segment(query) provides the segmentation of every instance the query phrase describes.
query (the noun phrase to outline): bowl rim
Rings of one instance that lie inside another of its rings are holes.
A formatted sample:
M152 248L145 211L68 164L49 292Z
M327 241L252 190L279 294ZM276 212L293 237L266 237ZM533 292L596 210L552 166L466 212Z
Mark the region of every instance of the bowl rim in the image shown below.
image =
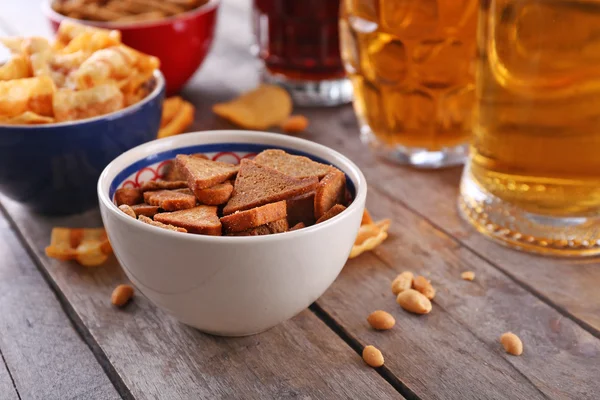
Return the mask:
M141 28L149 28L168 25L174 22L191 19L200 15L208 13L218 8L222 0L210 0L205 4L201 6L183 13L168 17L156 20L135 22L135 21L122 23L114 22L91 21L68 17L55 11L50 5L56 0L46 0L41 3L42 11L50 21L61 23L64 20L68 20L91 26L108 29L119 30Z
M113 120L121 117L125 114L128 114L138 110L140 108L145 104L155 99L164 90L166 83L164 76L161 71L157 69L154 71L153 76L156 81L156 84L153 90L140 101L124 108L110 113L83 119L53 123L29 125L22 125L2 124L0 121L0 129L4 128L28 130L39 130L73 126L78 125L82 125L105 119Z
M104 206L107 211L116 215L118 219L136 229L142 229L156 234L191 242L228 243L276 242L301 237L332 226L341 220L348 217L365 203L367 192L367 185L365 177L357 165L344 155L326 146L307 140L269 132L240 130L212 130L208 131L198 131L152 141L133 148L120 155L108 164L102 172L98 180L97 189L100 207ZM209 136L218 138L223 137L222 142L217 143L236 143L236 139L244 139L255 140L247 143L261 144L261 140L268 140L282 141L281 146L297 149L302 146L306 148L303 152L316 156L315 150L326 153L336 159L337 165L343 164L343 172L356 177L354 184L356 193L353 201L344 211L326 221L298 230L269 235L255 236L217 236L194 234L177 232L164 229L144 223L130 217L120 210L109 197L108 192L112 180L126 167L154 153L166 151L182 146L177 143L182 141L199 139L197 145L203 144L201 139ZM116 171L112 171L120 163L126 164ZM136 158L131 156L139 152ZM103 190L106 184L107 190Z

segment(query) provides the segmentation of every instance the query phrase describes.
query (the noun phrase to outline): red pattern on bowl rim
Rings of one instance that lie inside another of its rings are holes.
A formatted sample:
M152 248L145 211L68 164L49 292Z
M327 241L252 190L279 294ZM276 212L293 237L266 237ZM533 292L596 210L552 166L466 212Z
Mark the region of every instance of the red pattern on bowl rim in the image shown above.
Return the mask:
M143 168L132 175L122 183L121 188L139 188L145 182L163 179L174 160L165 160ZM204 154L211 160L216 161L226 162L234 164L239 164L242 159L254 158L257 153L239 153L227 151L228 152L208 153Z

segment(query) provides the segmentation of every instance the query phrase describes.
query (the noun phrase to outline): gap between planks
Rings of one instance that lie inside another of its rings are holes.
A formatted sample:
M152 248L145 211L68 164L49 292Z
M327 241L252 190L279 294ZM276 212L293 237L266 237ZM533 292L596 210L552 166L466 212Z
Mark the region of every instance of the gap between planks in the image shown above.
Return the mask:
M394 197L378 186L376 181L370 184L371 190L374 188L378 194L399 205L420 218L431 226L432 228L441 232L453 241L454 243L470 252L485 261L495 269L522 288L529 292L538 299L552 308L565 317L569 319L596 338L600 339L600 331L567 310L534 288L494 262L494 261L468 244L458 239L450 232L423 214L400 199ZM385 261L376 255L377 258L387 265ZM505 251L516 251L508 248L507 247Z
M120 396L126 400L136 400L110 362L107 356L88 330L65 296L44 267L42 262L36 253L31 247L16 223L4 206L0 201L0 211L9 223L13 231L38 270L56 297L67 317L72 324L75 330L86 344L102 368Z
M355 338L342 326L336 322L334 318L315 302L309 308L321 321L339 337L362 358L363 345ZM402 395L408 400L418 400L422 399L411 390L397 377L384 365L379 368L374 368L380 376L384 379Z
M15 381L9 368L5 358L2 352L2 350L0 347L0 358L4 366L4 368L9 378L13 388L18 400L21 400L21 397L16 386ZM0 365L0 370L2 367L2 365Z

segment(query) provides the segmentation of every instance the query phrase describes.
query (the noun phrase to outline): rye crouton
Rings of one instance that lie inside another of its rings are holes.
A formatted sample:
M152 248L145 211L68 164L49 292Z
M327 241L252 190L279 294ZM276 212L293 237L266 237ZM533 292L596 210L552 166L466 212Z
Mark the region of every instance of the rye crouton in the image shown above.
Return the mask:
M276 233L280 233L287 232L289 229L289 225L286 218L282 218L282 219L272 222L266 224L266 225L272 234Z
M287 217L289 225L292 226L296 225L300 222L307 226L314 224L315 220L314 204L315 192L313 191L287 200L286 199L287 213Z
M233 191L233 186L229 180L225 182L209 188L196 190L194 193L199 202L206 205L218 205L225 204L230 198Z
M323 178L331 169L331 166L315 162L306 157L293 155L286 153L285 151L273 149L269 149L262 152L255 157L254 161L259 164L269 167L287 175L297 178L317 177L319 179Z
M246 210L267 204L291 198L314 190L318 182L316 177L300 179L291 177L268 167L258 164L253 161L244 158L241 163L240 169L234 185L232 196L223 210L225 215L240 211Z
M163 177L162 179L166 181L186 181L186 178L182 171L178 168L174 160L171 164L166 167L166 172Z
M212 187L232 178L239 171L239 166L231 164L209 160L194 156L184 155L176 155L176 164L186 177L189 188L195 191Z
M221 223L217 215L217 207L202 205L192 208L178 211L156 214L154 218L156 221L184 228L191 233L219 236L221 235Z
M164 190L144 192L143 197L145 202L150 205L157 206L167 211L173 211L187 209L194 207L196 204L196 199L192 192L188 189L180 189L178 190Z
M316 221L317 224L325 221L334 217L339 214L346 209L346 207L340 204L336 204L331 208Z
M336 204L343 204L345 200L346 178L344 173L336 169L332 169L319 183L316 188L314 208L315 214L315 219L319 219Z
M137 216L144 215L144 216L152 218L155 214L157 214L159 210L159 208L160 207L151 205L144 203L140 204L139 204L131 206L132 209L136 215Z
M282 233L288 231L289 226L286 218L282 218L282 219L272 222L247 230L241 232L229 233L228 236L255 236L273 234L278 233Z
M183 180L172 181L161 180L153 181L144 182L139 189L143 192L149 191L166 190L182 189L188 187L187 181Z
M183 228L174 226L172 225L162 223L142 215L138 216L138 220L150 225L154 226L168 230L185 233L187 233L187 230Z
M181 170L177 166L175 161L174 161L167 166L166 167L166 172L163 177L163 180L168 181L185 181L187 179ZM201 153L196 153L191 156L204 159L208 159L208 157Z
M306 225L302 222L300 222L290 228L289 231L292 231L301 229L306 227Z
M132 207L126 204L123 204L118 207L118 208L127 215L135 219L137 219L136 215Z
M119 206L123 204L129 205L133 205L138 204L143 202L143 196L141 190L138 188L121 188L116 190L114 195L115 199L116 205Z
M229 233L241 232L264 225L271 222L286 218L286 201L279 201L279 202L269 204L248 210L244 211L239 211L229 215L225 216L220 219L226 232Z

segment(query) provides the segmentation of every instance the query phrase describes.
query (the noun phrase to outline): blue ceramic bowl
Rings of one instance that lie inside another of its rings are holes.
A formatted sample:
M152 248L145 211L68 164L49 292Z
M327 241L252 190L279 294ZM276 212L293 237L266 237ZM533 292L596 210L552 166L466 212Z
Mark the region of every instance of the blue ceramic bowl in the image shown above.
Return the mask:
M119 111L93 118L62 123L33 126L20 126L0 125L0 192L25 205L35 212L46 214L71 214L80 212L97 206L96 184L103 169L116 157L132 148L156 138L160 125L162 105L165 89L165 82L161 73L157 71L153 79L154 87L149 95L140 102Z

